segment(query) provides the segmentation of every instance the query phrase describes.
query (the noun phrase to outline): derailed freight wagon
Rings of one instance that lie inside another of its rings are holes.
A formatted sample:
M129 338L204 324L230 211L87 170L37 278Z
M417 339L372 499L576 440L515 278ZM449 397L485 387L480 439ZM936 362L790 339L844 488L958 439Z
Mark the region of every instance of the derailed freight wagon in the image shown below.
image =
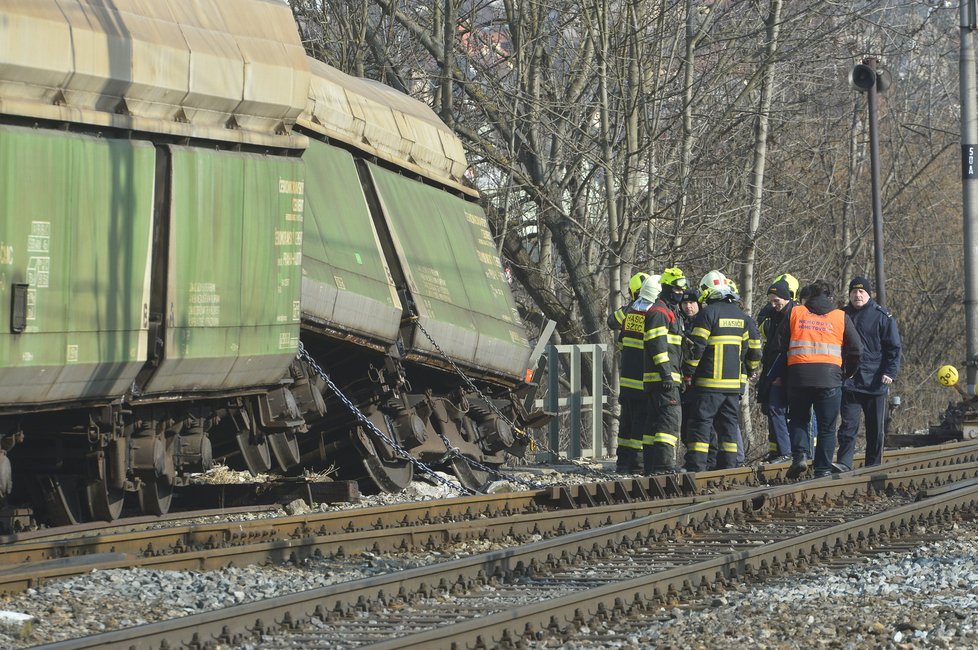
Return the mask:
M412 476L404 451L429 460L445 459L447 445L490 467L522 449L519 405L511 396L526 366L527 345L480 210L460 181L464 162L458 142L427 108L386 88L347 77L305 57L287 4L270 0L88 3L76 0L0 0L0 319L0 496L13 503L44 504L53 522L119 517L127 494L136 495L143 513L167 512L175 488L219 457L250 470L292 472L338 462L346 476L370 477L383 489L398 489ZM394 450L358 422L308 363L296 360L300 339L356 407L402 450ZM470 486L486 477L453 454L445 461Z

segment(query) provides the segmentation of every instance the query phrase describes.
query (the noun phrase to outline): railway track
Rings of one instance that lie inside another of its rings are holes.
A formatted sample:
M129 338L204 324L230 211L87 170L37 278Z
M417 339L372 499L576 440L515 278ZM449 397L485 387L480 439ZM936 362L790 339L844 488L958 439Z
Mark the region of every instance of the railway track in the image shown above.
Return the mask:
M257 642L283 647L315 645L335 647L453 647L503 646L525 636L561 636L576 626L614 617L638 616L673 602L723 588L736 580L796 569L838 556L905 540L919 525L969 513L978 497L978 466L973 445L958 445L834 477L789 485L743 489L708 499L686 497L688 504L649 503L646 515L634 504L626 504L624 521L610 515L615 506L580 507L571 513L585 519L563 525L562 533L540 541L444 563L346 583L57 644L51 648L200 646L208 642L233 646ZM477 530L519 525L503 521L471 522ZM396 634L396 646L381 641ZM407 532L417 541L417 529Z
M727 491L781 480L785 464L713 472L637 478L625 481L607 481L501 495L483 495L380 507L216 523L200 523L174 518L174 524L161 527L160 522L150 520L132 524L56 529L0 538L0 592L14 593L47 581L99 570L134 568L177 570L211 570L231 565L297 562L310 558L343 556L361 552L405 552L437 548L476 539L524 541L534 536L550 537L623 521L708 500ZM890 471L978 458L978 443L961 444L931 450L914 450L890 456Z

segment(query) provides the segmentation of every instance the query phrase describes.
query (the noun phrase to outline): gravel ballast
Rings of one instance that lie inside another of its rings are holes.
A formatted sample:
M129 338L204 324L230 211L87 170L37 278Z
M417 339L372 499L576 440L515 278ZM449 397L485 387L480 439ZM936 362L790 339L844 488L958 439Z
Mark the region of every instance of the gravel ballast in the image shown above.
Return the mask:
M815 566L806 573L776 577L758 585L738 587L702 603L661 610L639 624L629 623L626 630L610 630L606 640L569 640L563 648L631 648L660 647L705 648L868 648L978 648L978 564L974 552L978 536L978 526L972 521L946 530L947 539L923 544L909 551L859 559L843 567ZM499 544L480 542L463 544L437 552L398 557L367 554L332 561L316 560L292 566L227 568L211 572L127 570L102 571L54 582L0 600L0 648L22 648L222 607L414 567L499 548ZM382 502L444 497L440 487L419 483L403 495L370 497ZM568 477L557 472L544 477L555 482Z

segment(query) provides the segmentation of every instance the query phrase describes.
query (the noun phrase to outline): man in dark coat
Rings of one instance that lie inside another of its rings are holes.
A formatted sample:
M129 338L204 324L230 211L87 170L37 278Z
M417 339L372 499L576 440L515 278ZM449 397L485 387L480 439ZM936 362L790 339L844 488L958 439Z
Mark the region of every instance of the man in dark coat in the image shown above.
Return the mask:
M843 309L853 323L862 343L862 353L857 371L843 385L840 427L838 433L838 447L837 464L841 470L851 469L861 413L865 415L866 442L865 466L880 465L883 453L888 389L899 373L901 358L901 341L896 322L892 315L871 298L872 286L867 278L856 275L849 284L849 304Z
M783 319L795 304L789 284L786 280L776 280L768 290L769 303L758 314L757 320L762 342L762 367L757 389L757 399L768 419L768 462L775 462L791 458L791 444L788 428L788 403L783 376L785 365L785 359L774 347L775 334Z

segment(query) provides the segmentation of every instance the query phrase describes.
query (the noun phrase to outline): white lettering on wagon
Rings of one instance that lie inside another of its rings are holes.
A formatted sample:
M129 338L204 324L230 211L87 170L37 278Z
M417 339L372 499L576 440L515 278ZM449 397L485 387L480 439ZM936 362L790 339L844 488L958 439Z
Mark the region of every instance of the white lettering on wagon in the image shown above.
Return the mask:
M26 251L33 254L29 256L26 272L26 280L28 284L26 318L28 322L36 321L38 314L37 310L38 302L38 290L50 288L51 262L49 254L51 249L51 224L47 221L32 221L27 241ZM29 325L26 331L33 331L34 327Z
M221 297L214 282L191 282L189 286L187 321L188 327L216 327L220 325Z
M275 246L301 246L303 233L300 231L276 230L275 233Z
M277 267L288 267L301 266L302 260L301 250L303 241L303 233L301 227L297 225L290 229L275 229L274 234L274 246L279 247L295 247L293 251L282 251L277 255L276 262ZM295 195L289 200L288 211L283 214L286 225L293 224L301 224L303 218L304 204L304 181L289 180L279 178L279 193Z
M27 251L34 253L49 253L50 249L50 237L51 231L50 222L36 221L31 221L31 229L27 243Z
M304 182L300 181L284 179L279 179L279 194L289 194L300 195L304 194Z

